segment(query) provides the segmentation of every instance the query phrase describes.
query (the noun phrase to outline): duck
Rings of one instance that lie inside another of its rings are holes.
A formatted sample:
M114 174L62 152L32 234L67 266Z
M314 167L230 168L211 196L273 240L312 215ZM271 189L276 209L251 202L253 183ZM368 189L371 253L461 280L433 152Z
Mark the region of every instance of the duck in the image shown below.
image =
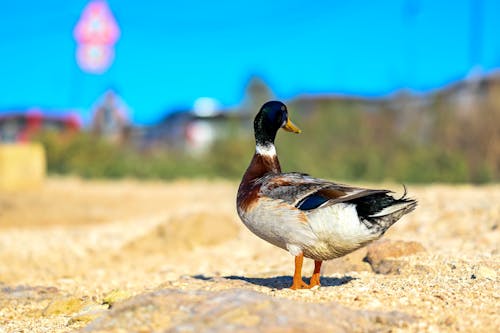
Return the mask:
M275 139L279 129L298 134L302 131L290 120L287 106L279 101L268 101L261 107L254 120L255 152L243 176L238 189L236 201L237 212L244 225L258 237L290 253L294 258L294 271L291 289L308 289L320 286L321 265L325 261L341 257L356 250L381 237L396 221L416 208L417 201L406 196L406 186L402 197L396 199L390 190L361 188L314 177L301 172L282 172L275 145ZM305 257L314 260L314 270L308 284L302 279L302 266Z

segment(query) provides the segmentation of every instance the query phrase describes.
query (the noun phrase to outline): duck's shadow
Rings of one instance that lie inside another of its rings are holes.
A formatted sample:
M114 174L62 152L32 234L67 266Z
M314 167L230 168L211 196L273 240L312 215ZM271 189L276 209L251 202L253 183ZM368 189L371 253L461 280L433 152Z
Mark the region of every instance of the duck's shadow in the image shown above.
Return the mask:
M279 276L263 278L256 278L240 276L224 276L223 278L231 280L237 280L244 281L256 285L270 288L275 289L280 289L289 288L293 280L291 276ZM351 281L357 279L350 276L345 276L340 278L332 277L321 277L321 287L329 287L340 286L348 283ZM197 279L210 280L211 278L204 276L199 276L192 276ZM309 283L309 279L304 279L305 283Z

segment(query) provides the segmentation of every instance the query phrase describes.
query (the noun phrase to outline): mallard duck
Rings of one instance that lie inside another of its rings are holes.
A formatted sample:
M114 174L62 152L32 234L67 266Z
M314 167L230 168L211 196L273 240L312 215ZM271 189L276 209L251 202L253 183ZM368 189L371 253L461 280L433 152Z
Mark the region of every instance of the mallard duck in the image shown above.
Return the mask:
M385 231L404 215L415 209L417 201L406 197L406 193L399 199L394 198L389 190L360 188L311 177L303 173L282 173L274 143L277 132L280 128L293 133L301 133L300 129L290 121L286 105L278 101L270 101L263 105L254 120L254 126L256 146L255 153L240 183L237 196L237 212L242 221L254 234L270 243L287 251L295 257L295 268L291 289L307 289L320 285L320 270L323 261L341 257L381 237ZM302 280L302 266L304 257L315 260L314 270L309 285Z

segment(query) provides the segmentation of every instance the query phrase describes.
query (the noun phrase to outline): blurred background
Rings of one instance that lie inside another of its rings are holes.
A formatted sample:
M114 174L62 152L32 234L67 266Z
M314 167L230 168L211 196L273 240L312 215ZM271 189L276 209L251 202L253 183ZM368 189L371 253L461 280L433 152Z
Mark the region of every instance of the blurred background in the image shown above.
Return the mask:
M239 179L248 164L254 149L252 121L261 104L271 98L287 102L292 119L304 132L298 136L279 134L277 147L285 171L300 171L341 181L469 182L477 183L499 182L500 175L500 2L495 0L475 0L313 1L185 1L181 2L112 0L74 1L51 0L41 1L27 0L3 3L0 13L0 178L7 179L10 175L45 174L45 164L49 174L67 174L92 178L119 178L124 177L166 179L193 177ZM12 147L29 147L31 142L36 149L21 154ZM28 170L30 165L39 165L37 170Z

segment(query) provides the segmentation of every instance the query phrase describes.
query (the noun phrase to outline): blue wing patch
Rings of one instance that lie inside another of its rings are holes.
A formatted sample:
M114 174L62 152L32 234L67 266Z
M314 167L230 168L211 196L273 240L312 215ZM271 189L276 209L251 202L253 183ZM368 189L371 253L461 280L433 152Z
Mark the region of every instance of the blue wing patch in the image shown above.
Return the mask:
M302 199L296 206L298 209L303 210L311 210L319 207L329 200L331 199L316 193Z

